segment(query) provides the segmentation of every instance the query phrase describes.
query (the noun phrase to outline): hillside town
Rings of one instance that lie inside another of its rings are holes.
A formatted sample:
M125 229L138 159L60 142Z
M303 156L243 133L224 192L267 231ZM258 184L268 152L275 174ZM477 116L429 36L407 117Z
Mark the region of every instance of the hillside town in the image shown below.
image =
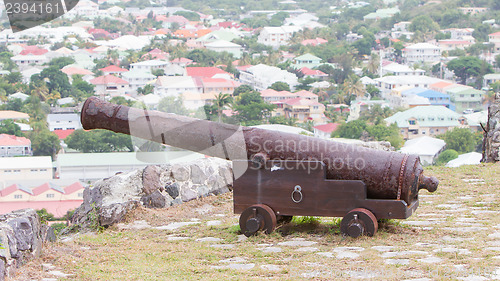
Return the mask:
M140 141L107 131L84 131L80 122L80 110L86 98L96 96L114 103L189 116L219 122L279 130L345 142L377 142L389 149L420 156L422 164L455 167L466 164L477 164L481 161L483 127L487 120L487 109L500 89L500 1L474 1L475 7L465 1L331 1L325 6L312 1L263 1L260 6L190 1L160 1L81 0L68 13L47 23L16 33L10 29L6 10L0 5L0 127L0 213L25 208L44 209L59 218L83 203L83 189L97 180L152 164L173 163L203 158L205 155Z

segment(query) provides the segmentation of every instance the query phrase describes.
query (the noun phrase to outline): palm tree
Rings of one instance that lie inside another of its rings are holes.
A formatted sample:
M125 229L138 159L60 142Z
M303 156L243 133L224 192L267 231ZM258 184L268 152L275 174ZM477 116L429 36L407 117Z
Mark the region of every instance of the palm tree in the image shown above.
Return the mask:
M354 95L357 97L361 97L365 95L365 87L362 83L360 79L356 79L356 77L352 76L349 77L349 78L344 81L343 88L346 94L350 95Z
M371 57L368 63L367 68L368 71L373 74L377 74L379 67L380 63L380 59L378 55L372 52Z
M226 94L220 93L217 95L215 100L214 102L217 107L218 118L218 122L221 123L222 121L222 112L224 107L232 102L232 98L229 94L225 93Z

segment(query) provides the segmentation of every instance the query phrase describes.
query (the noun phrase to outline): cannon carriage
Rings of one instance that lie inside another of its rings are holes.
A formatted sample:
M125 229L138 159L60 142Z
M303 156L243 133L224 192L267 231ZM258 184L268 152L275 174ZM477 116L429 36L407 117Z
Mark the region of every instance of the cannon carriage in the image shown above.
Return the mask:
M433 192L437 189L438 179L424 176L418 156L370 149L312 137L219 123L166 113L115 105L91 96L83 105L81 119L84 129L106 129L181 148L233 161L234 181L233 185L234 211L239 214L241 231L249 237L259 231L272 232L278 221L288 220L293 216L315 216L342 217L341 232L352 237L375 234L378 227L377 219L407 219L418 207L418 190L423 189Z

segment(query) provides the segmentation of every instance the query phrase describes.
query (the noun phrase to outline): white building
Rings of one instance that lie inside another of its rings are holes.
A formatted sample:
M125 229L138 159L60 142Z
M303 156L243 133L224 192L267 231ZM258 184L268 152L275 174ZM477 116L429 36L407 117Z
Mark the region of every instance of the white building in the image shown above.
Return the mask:
M179 163L191 161L205 157L201 154L187 151L171 151L167 152L126 152L104 153L72 153L60 154L57 159L56 163L57 172L61 180L79 180L83 182L92 181L113 176L118 173L124 173L132 171L136 169L142 169L149 165Z
M405 86L409 86L415 88L429 88L432 84L445 81L440 79L423 75L405 75L401 76L386 76L379 78L374 79L377 83L377 87L380 89L382 94L386 94L395 88Z
M395 23L392 29L391 30L391 37L394 38L399 38L403 36L406 36L406 38L410 39L412 38L414 33L412 32L410 32L408 28L411 23L412 22L404 21L403 22Z
M82 127L80 120L80 116L78 114L72 113L58 113L56 114L48 114L47 117L47 121L49 126L49 130L51 131L62 130L74 130L81 129Z
M406 76L411 75L420 76L425 74L425 71L421 69L414 69L406 65L404 65L393 62L384 66L381 68L382 72L382 76L389 74L391 75L400 76Z
M32 156L31 144L30 140L24 137L18 137L14 135L0 134L0 157L17 156Z
M133 71L125 72L122 74L122 78L129 83L130 90L135 93L137 92L138 88L142 88L152 81L156 79L156 76L151 74L150 72L143 70L131 70Z
M302 28L295 26L282 26L280 27L264 27L260 33L258 37L257 42L277 49L280 45L286 45L293 35L293 33L301 30Z
M446 144L444 140L439 139L427 136L423 136L418 138L417 138L406 141L404 145L399 151L405 154L410 154L419 155L422 165L430 165L434 164L439 154L443 151Z
M198 87L192 76L159 76L154 85L154 93L161 97L172 96L176 97L185 92L201 93L203 88Z
M402 55L405 61L410 64L419 63L432 63L439 62L441 58L441 51L440 47L427 43L419 43L407 47L403 49L403 53Z
M240 45L227 41L223 40L219 40L214 42L208 43L205 44L205 48L209 50L212 50L216 52L227 52L231 54L236 58L241 58L242 48Z
M11 56L11 60L18 65L19 68L23 70L29 68L30 68L35 65L41 65L46 63L50 60L44 55L17 55L12 57Z
M40 180L42 181L51 180L53 177L52 161L50 156L32 156L30 157L0 157L0 188L4 188L6 183L11 181L20 180L26 181L31 180Z
M160 70L160 69L164 70L168 67L169 63L170 62L158 60L146 60L148 61L144 61L130 64L130 71L134 70L141 71L147 71L151 73L155 70Z
M278 82L284 82L288 84L293 91L295 86L299 84L298 79L296 75L287 71L279 69L279 68L262 64L259 64L248 68L244 71L240 72L240 82L244 84L248 84L258 91L264 90L270 87L273 83Z
M98 4L89 0L80 0L76 6L72 9L67 12L64 16L67 17L73 18L77 16L88 18L93 18L98 16L99 12L99 8Z

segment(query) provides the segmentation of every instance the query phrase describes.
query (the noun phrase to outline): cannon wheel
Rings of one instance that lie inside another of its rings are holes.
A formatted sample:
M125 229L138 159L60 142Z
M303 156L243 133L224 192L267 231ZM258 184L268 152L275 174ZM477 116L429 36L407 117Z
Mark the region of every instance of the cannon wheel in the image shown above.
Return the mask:
M341 222L341 234L356 238L362 235L373 236L377 231L378 227L378 223L376 218L374 214L368 210L363 208L358 208L352 210L344 216Z
M248 237L253 235L262 229L266 234L270 234L275 228L277 223L276 216L274 212L269 206L261 204L257 204L250 207L244 210L240 217L239 222L240 228L243 234Z
M294 216L282 215L277 215L276 218L277 218L277 222L278 224L283 223L288 223L292 221L293 217Z

